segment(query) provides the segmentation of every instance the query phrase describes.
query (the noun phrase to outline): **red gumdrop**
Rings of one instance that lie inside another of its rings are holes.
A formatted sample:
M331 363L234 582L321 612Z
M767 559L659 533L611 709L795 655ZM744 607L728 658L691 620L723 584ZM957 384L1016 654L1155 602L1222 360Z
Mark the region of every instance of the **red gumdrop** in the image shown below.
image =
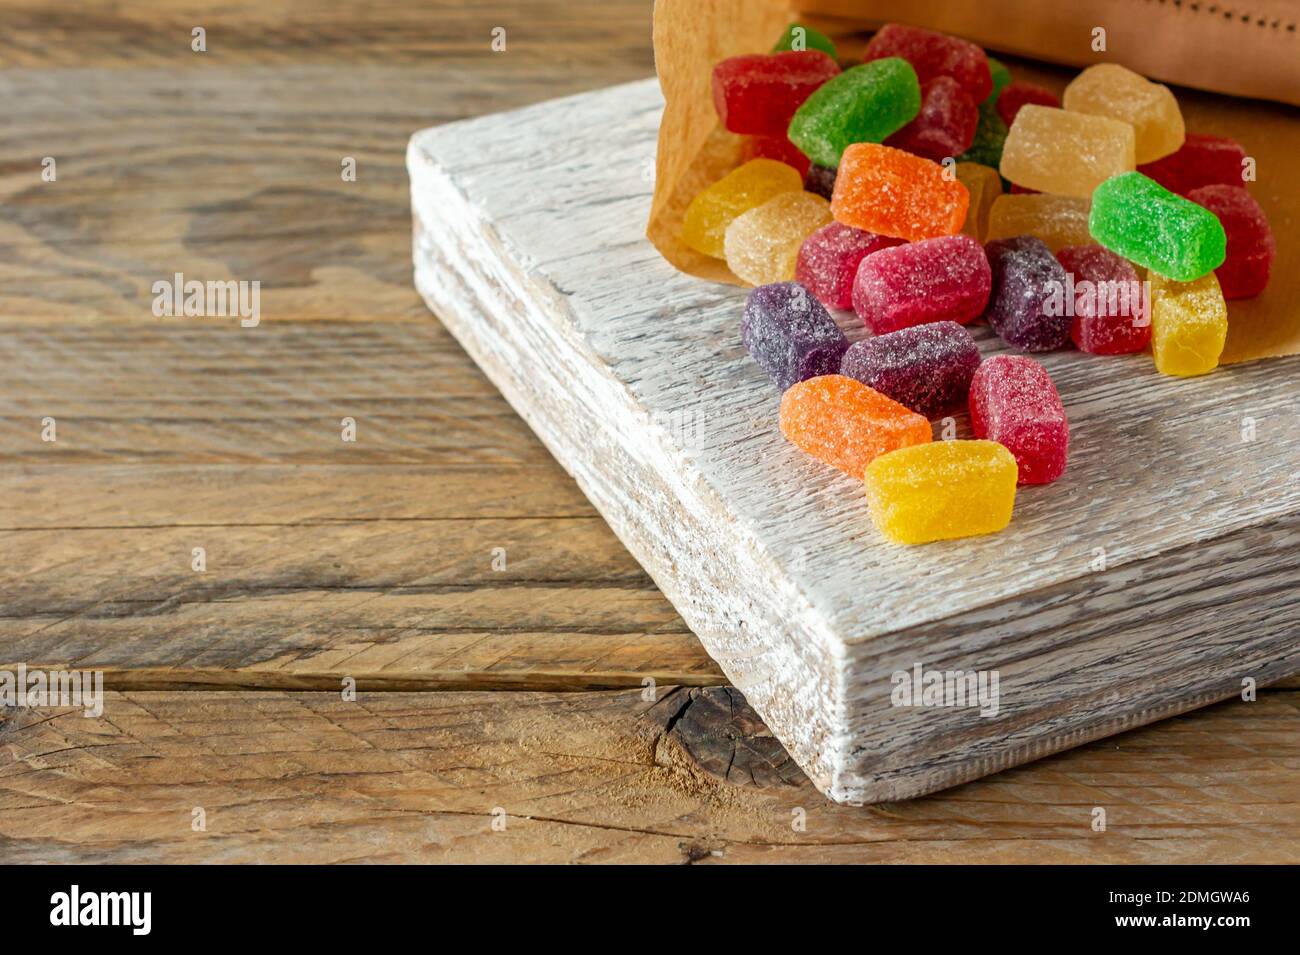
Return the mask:
M1025 356L996 355L983 362L976 371L970 384L969 403L972 428L977 438L993 440L1005 446L1016 459L1019 469L1018 484L1050 484L1064 472L1068 456L1069 425L1059 394L1048 372L1039 363Z
M1185 196L1191 191L1202 186L1220 184L1244 188L1243 166L1246 156L1244 148L1237 142L1229 138L1189 132L1180 148L1173 153L1153 162L1139 165L1137 170L1171 191Z
M940 76L922 86L922 106L916 118L885 140L885 145L905 150L938 162L947 157L957 157L968 150L974 139L979 117L977 104L963 90L960 84L949 76Z
M992 91L992 79L985 53L979 46L959 38L915 27L892 23L882 26L866 45L862 58L865 62L887 57L901 57L912 65L922 86L939 76L948 76L956 80L966 94L976 103L982 103Z
M988 302L992 281L990 266L981 245L970 236L960 234L934 238L883 249L872 253L862 260L853 284L852 306L870 331L877 335L929 322L946 320L966 324L981 314Z
M1092 354L1112 355L1143 351L1149 345L1151 334L1150 317L1144 288L1132 263L1098 245L1062 247L1055 255L1069 277L1066 289L1072 289L1074 299L1071 338L1080 350Z
M824 83L839 73L839 67L829 55L816 50L735 56L721 61L713 68L712 83L715 109L725 128L730 132L749 135L785 136L792 116L809 96Z
M750 136L745 138L742 150L742 164L753 159L764 158L781 162L796 169L801 176L806 176L810 167L810 160L784 135L778 136Z
M1061 102L1058 96L1047 89L1032 83L1012 82L1001 90L996 103L996 109L1005 124L1010 127L1022 106L1028 104L1057 108L1061 108Z
M812 233L802 244L797 261L795 279L809 289L817 299L829 308L848 309L852 307L852 292L854 280L860 263L868 255L880 249L901 244L904 240L880 235L833 222Z
M1276 249L1275 240L1265 213L1256 200L1242 187L1219 184L1200 187L1189 192L1187 198L1214 213L1224 228L1227 240L1225 261L1215 272L1225 299L1249 298L1258 294L1267 286Z

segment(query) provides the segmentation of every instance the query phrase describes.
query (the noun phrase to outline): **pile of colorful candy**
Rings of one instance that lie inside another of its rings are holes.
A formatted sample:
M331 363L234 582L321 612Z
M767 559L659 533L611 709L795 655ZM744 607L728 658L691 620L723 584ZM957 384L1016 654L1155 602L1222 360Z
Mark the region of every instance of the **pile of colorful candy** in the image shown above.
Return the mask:
M1275 243L1266 217L1244 186L1250 164L1241 146L1226 138L1186 132L1171 90L1113 63L1091 66L1069 83L1062 99L1034 84L1013 82L1007 68L965 40L891 23L872 36L859 63L842 69L832 41L808 28L793 24L770 53L734 57L715 65L714 104L725 129L745 137L745 163L694 197L684 217L682 240L753 286L740 327L744 346L781 391L779 429L797 448L865 483L871 517L884 535L897 542L917 543L999 531L1011 518L1017 485L1051 483L1065 471L1070 433L1063 403L1047 370L1029 357L1000 354L985 361L965 325L981 317L1014 350L1040 352L1072 347L1101 356L1152 350L1156 369L1170 375L1201 375L1216 367L1227 335L1226 299L1256 296L1267 284ZM931 419L968 406L975 440L932 441ZM850 345L828 308L854 310L872 336Z

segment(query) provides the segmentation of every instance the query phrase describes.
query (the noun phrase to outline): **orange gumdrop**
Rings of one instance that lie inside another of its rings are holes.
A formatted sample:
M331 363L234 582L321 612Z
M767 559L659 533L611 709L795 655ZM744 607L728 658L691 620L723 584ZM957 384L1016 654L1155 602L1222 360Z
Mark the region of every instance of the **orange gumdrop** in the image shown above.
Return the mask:
M930 421L896 401L852 378L834 374L815 377L796 383L785 391L780 404L779 426L785 437L807 454L835 467L856 479L862 479L867 464L880 455L907 446L929 442L932 435Z
M874 143L858 143L848 147L842 155L836 178L831 207L834 219L846 225L882 235L915 241L956 234L961 231L969 205L969 192L961 182L946 175L943 167L935 162L902 150Z

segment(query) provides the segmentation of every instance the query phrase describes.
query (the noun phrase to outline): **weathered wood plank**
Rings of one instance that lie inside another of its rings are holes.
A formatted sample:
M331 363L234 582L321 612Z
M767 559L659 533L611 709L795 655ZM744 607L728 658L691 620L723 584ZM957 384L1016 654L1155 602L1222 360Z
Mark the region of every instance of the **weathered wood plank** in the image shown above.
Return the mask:
M1300 430L1300 394L1291 383L1300 358L1231 366L1193 381L1160 376L1145 355L1103 359L1070 351L1039 356L1057 383L1072 421L1071 466L1051 487L1022 488L1013 525L1000 535L909 549L881 542L866 517L859 484L799 454L776 429L778 395L740 347L736 330L744 293L677 273L640 237L652 187L635 173L651 156L659 113L658 89L645 82L420 133L408 152L416 226L416 282L425 298L571 473L804 769L835 799L876 801L916 795L1236 694L1244 678L1266 683L1300 671L1300 655L1289 623L1300 610ZM917 667L1001 675L1005 704L996 718L980 719L975 708L891 706L892 674ZM983 326L975 333L986 356L1006 348ZM859 323L844 317L850 337L863 334Z
M862 809L829 804L787 761L739 700L663 688L657 703L645 702L639 692L367 694L348 704L335 694L199 692L110 694L99 721L69 710L9 714L0 732L0 859L7 862L241 862L442 861L471 862L867 862L1294 863L1300 860L1300 720L1295 692L1266 691L1256 703L1227 703L922 799ZM192 831L193 809L203 808L207 831ZM1093 829L1102 809L1106 830ZM494 810L506 828L494 831Z

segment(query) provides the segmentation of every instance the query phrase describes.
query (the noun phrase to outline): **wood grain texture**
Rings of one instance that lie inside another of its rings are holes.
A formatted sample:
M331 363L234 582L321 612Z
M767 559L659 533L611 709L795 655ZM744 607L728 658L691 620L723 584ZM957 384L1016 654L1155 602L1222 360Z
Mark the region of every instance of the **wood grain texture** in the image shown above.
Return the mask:
M101 721L72 711L32 710L0 722L0 859L12 862L542 862L765 863L850 862L1294 863L1300 860L1300 717L1296 692L1265 691L1255 703L1226 703L920 800L858 809L829 802L789 764L745 707L724 694L664 688L656 703L636 692L364 694L353 704L324 693L149 692L110 694ZM207 831L192 830L194 808L203 808ZM1103 810L1105 831L1093 827Z
M814 781L833 798L854 802L910 797L1235 694L1246 678L1263 683L1300 671L1292 622L1300 606L1300 523L1298 358L1232 366L1193 381L1160 377L1144 355L1105 360L1071 351L1041 356L1063 395L1072 425L1071 466L1051 487L1022 488L1011 528L989 537L905 549L880 542L866 517L859 484L799 454L775 429L777 395L741 349L735 329L745 292L676 273L640 236L652 188L634 172L650 162L660 106L656 85L646 82L420 133L410 147L418 287L433 307L570 472ZM893 707L891 675L916 667L1000 673L1005 706L996 719L981 719L973 708ZM592 130L622 132L594 161ZM986 356L1005 347L982 326L976 333ZM540 142L554 164L540 167L533 159ZM847 314L846 332L862 334Z

